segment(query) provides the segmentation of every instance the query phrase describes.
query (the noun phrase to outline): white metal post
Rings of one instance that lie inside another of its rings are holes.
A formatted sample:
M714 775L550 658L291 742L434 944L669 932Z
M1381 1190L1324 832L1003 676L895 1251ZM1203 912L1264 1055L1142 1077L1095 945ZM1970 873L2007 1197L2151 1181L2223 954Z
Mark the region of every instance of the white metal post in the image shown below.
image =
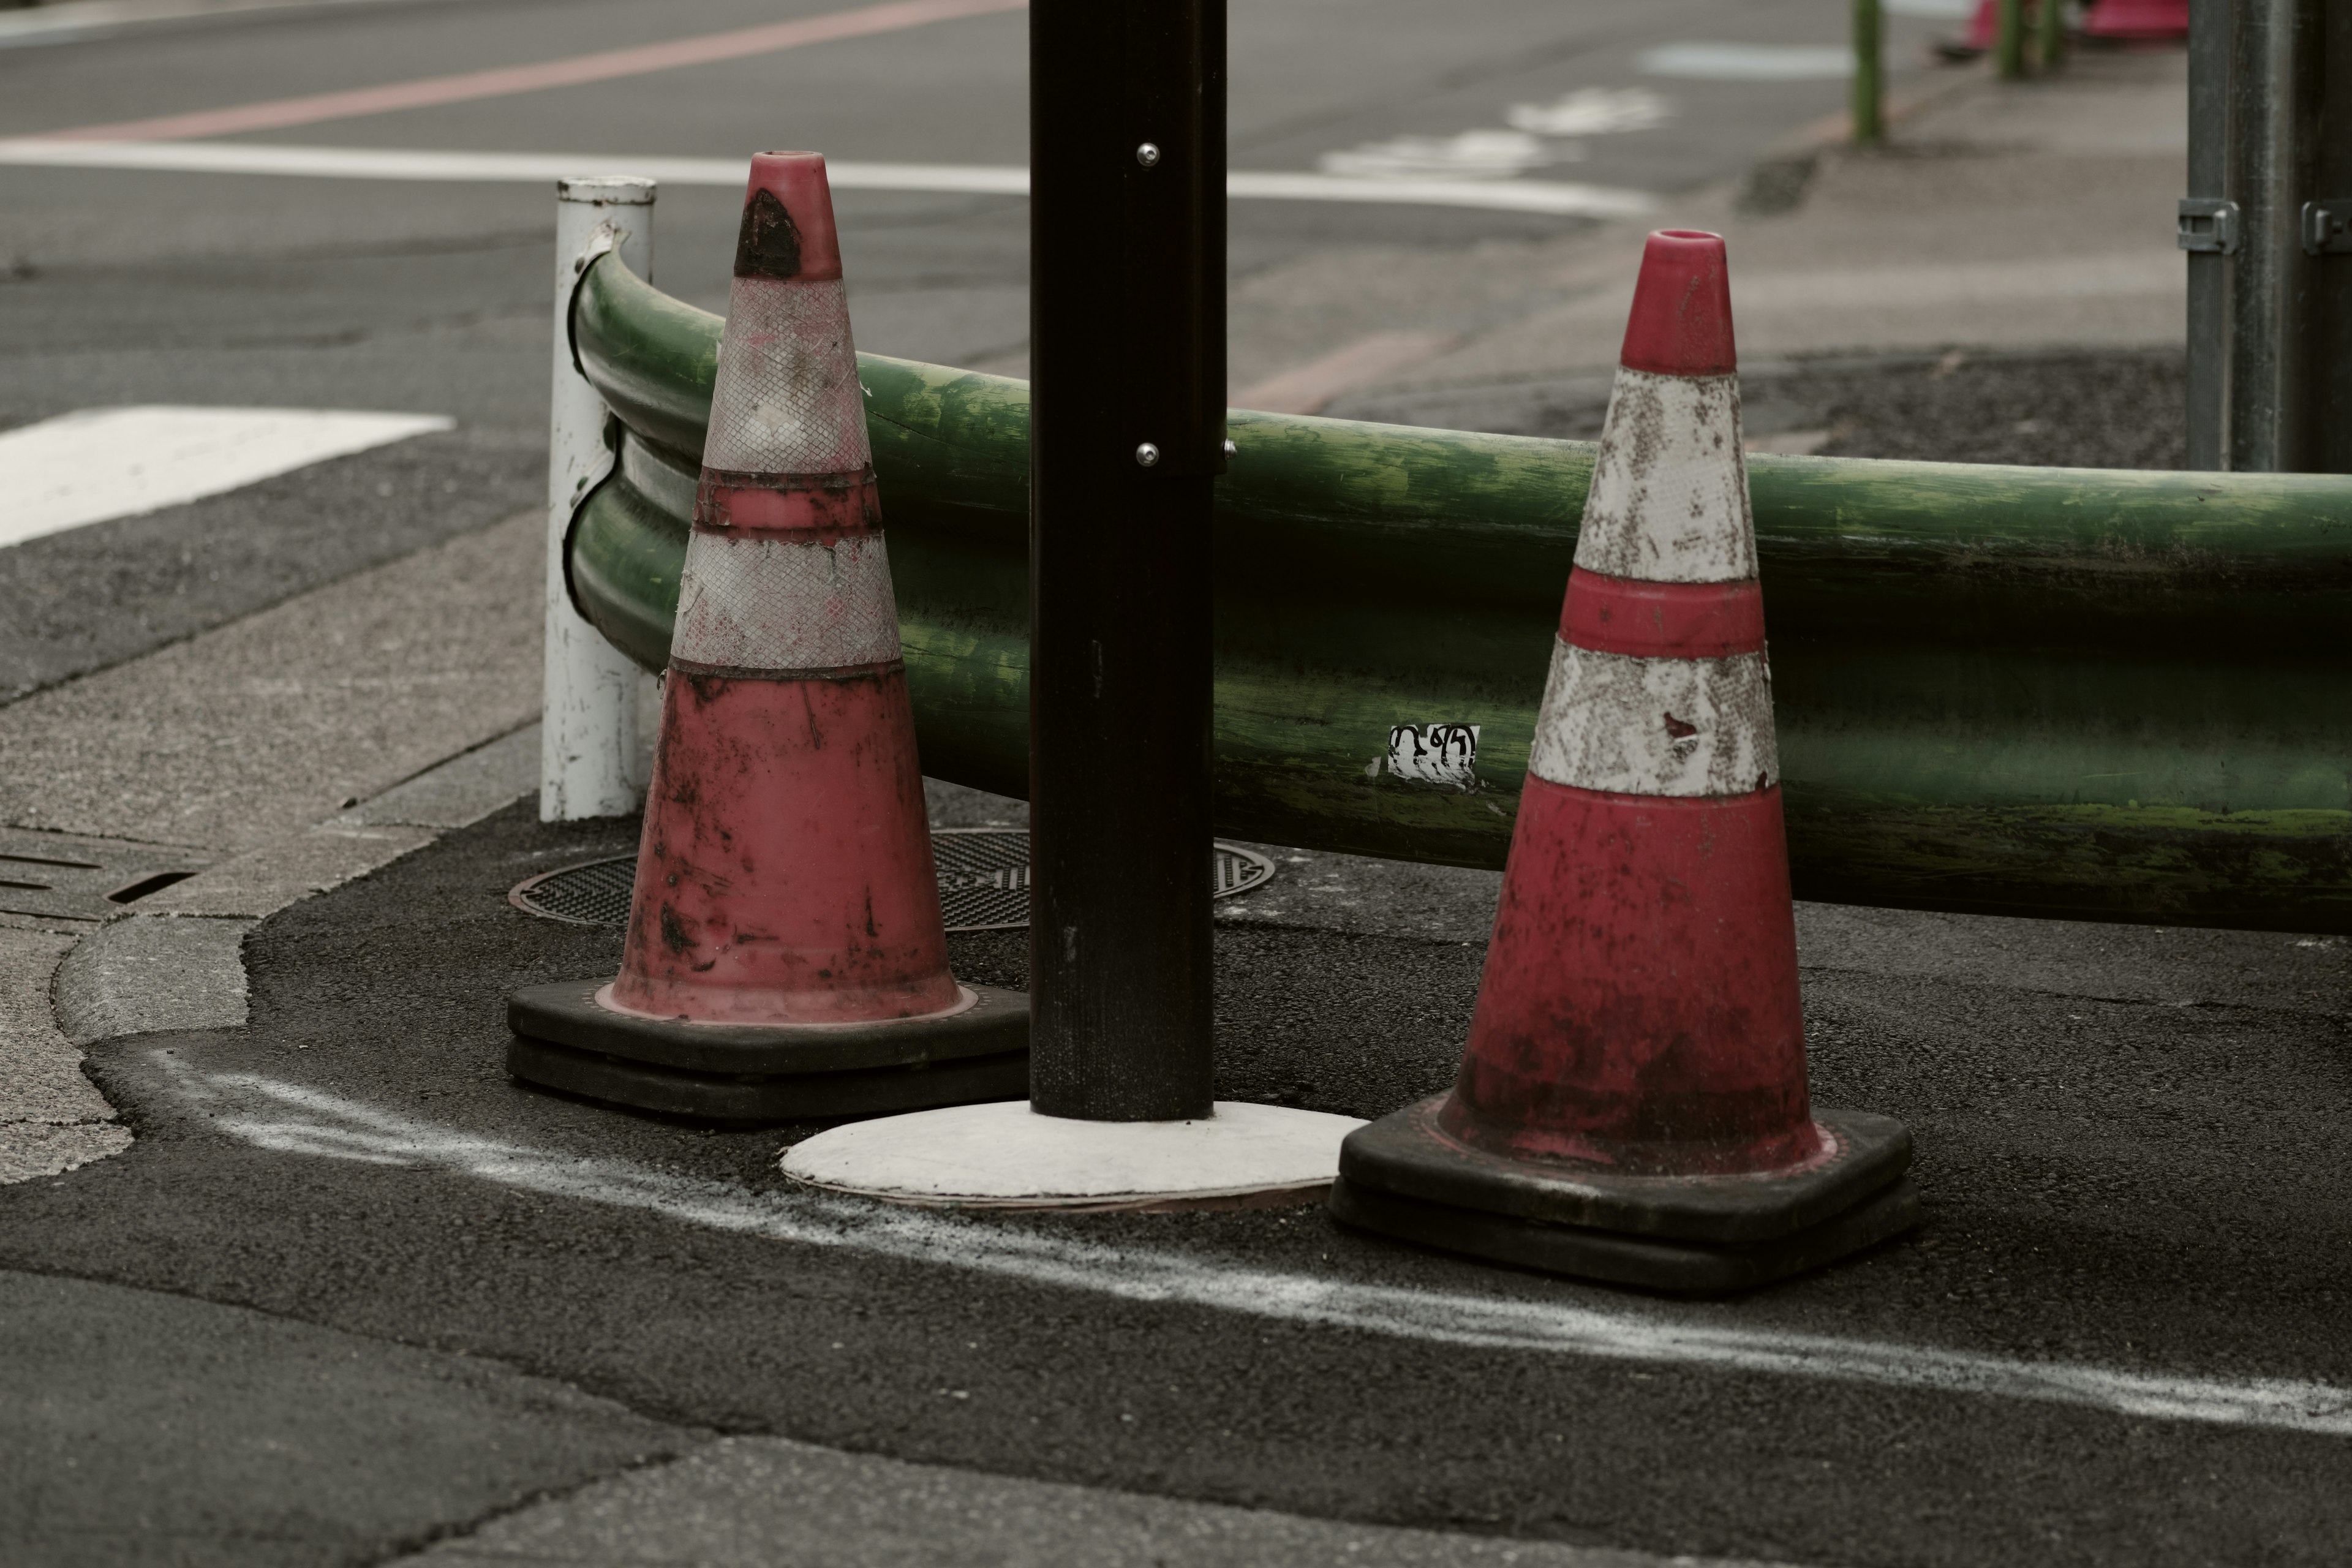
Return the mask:
M564 558L566 535L578 503L605 474L612 458L605 437L608 411L573 363L569 312L579 275L595 256L613 249L639 277L651 277L654 181L627 175L560 179L558 193L545 602L544 687L540 816L543 822L627 815L640 805L637 718L640 671L578 614L568 594Z

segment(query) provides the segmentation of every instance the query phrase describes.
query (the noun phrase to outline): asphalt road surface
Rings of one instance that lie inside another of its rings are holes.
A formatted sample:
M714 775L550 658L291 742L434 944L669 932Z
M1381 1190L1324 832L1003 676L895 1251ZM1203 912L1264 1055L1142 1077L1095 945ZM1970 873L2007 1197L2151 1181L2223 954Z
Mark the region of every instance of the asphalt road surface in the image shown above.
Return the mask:
M1493 1268L1339 1230L1320 1210L1032 1219L928 1217L790 1189L773 1162L808 1127L716 1132L521 1089L500 1071L506 988L613 968L618 934L523 915L502 894L525 875L632 844L626 825L541 826L520 805L364 880L286 910L247 939L253 1015L245 1030L134 1037L95 1047L91 1071L139 1134L117 1159L0 1191L1 1466L38 1562L364 1562L528 1498L740 1432L992 1475L1476 1535L1801 1563L2327 1563L2352 1540L2352 1341L2344 1332L2352 1186L2332 1142L2346 1121L2344 949L2268 933L2164 931L1808 910L1806 1009L1818 1100L1899 1114L1915 1129L1927 1221L1914 1237L1736 1303L1678 1303ZM1229 912L1219 931L1220 1095L1370 1116L1446 1083L1467 1018L1491 878L1419 872L1417 930L1363 907L1318 910L1349 867L1290 863L1289 903ZM1020 984L1018 932L954 939L965 979ZM236 1321L284 1342L262 1354Z

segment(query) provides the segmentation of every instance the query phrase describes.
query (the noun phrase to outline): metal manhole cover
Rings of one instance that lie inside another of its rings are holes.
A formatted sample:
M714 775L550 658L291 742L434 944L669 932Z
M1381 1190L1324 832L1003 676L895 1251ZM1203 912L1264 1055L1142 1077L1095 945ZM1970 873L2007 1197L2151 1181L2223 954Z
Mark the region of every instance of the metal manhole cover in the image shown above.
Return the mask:
M1024 829L938 829L933 832L934 858L946 929L951 931L1022 929L1029 923L1029 836ZM531 914L577 923L624 926L626 922L637 858L630 855L591 862L536 876L516 886L508 896L512 905ZM1231 844L1214 844L1213 897L1223 898L1250 891L1272 879L1276 868L1265 857Z

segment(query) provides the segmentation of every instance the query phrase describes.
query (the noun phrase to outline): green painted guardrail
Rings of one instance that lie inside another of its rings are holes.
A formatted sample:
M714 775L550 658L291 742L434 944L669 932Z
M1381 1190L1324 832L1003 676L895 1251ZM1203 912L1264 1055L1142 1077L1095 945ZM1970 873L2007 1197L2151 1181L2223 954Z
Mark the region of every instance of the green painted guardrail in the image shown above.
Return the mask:
M1750 459L1796 886L1801 897L1895 906L2291 930L2352 931L2352 481L2339 477L2072 470L1755 456ZM1592 445L1234 412L1237 456L1217 490L1217 826L1233 837L1423 861L1497 867L1504 858L1593 456ZM860 358L926 772L1003 794L1026 793L1027 385L1019 382L864 354ZM584 616L647 668L664 663L721 321L659 293L607 256L585 274L572 313L578 362L625 427L616 475L583 503L568 552L573 595ZM1395 726L1477 725L1474 789L1401 778L1387 763Z

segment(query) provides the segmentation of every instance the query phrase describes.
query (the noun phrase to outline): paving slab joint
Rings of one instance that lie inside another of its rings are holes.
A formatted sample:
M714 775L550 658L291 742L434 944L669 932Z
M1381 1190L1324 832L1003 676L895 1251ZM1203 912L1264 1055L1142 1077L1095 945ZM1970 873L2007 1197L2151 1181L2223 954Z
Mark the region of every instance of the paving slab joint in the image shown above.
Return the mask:
M133 1137L80 1072L80 1047L131 1035L243 1027L250 1016L243 940L267 918L291 904L375 871L530 793L536 784L538 725L530 724L459 753L327 821L245 851L162 889L54 954L39 955L50 965L25 988L46 1016L0 1019L0 1079L54 1080L62 1087L29 1112L0 1103L0 1184L57 1174L127 1150ZM70 1118L48 1104L61 1095L73 1100Z

